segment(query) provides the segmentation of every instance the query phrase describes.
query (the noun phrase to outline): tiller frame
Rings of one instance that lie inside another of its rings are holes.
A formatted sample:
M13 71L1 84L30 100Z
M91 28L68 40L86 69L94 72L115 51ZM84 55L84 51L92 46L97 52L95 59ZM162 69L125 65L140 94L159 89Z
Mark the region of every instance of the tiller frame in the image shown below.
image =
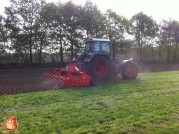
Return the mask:
M70 86L79 87L89 86L90 83L92 79L93 78L86 73L81 71L77 68L76 63L71 63L64 68L56 68L54 72L50 72L48 71L42 75L44 76L42 77L49 79L47 80L53 81L59 83L62 87L67 88L72 87Z

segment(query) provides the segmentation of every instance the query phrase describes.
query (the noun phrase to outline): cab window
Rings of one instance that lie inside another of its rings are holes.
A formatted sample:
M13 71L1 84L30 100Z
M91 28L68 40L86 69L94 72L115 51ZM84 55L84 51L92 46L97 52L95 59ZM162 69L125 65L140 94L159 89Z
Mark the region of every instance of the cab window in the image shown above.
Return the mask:
M86 52L90 52L91 50L91 44L92 43L88 42L85 44L85 48L84 51Z
M93 48L93 52L100 52L100 43L101 42L97 41L95 43L94 41Z
M110 46L108 42L102 42L102 52L109 53L110 53Z

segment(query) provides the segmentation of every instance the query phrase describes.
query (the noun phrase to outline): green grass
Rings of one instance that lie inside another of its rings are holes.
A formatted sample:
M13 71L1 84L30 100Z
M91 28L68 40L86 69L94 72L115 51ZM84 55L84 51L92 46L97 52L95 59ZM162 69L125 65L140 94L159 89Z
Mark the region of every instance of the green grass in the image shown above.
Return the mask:
M87 134L85 133L94 134L135 134L175 134L179 133L179 71L167 71L169 72L146 73L140 73L137 79L128 81L120 79L119 83L104 84L104 85L93 87L75 88L59 90L53 90L41 92L26 93L13 95L4 95L0 96L0 123L2 123L5 117L13 115L17 116L19 125L19 133L26 134L69 134L75 133L78 134ZM4 128L0 127L0 132L2 132ZM13 131L9 133L14 133Z

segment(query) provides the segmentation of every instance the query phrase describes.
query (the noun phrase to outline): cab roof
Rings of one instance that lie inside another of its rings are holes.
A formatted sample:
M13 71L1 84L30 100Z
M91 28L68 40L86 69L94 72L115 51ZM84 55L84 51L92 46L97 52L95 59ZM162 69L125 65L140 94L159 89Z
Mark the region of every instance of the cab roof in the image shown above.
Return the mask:
M110 42L110 40L109 39L97 38L89 38L91 39L86 39L85 42L94 41L103 41Z

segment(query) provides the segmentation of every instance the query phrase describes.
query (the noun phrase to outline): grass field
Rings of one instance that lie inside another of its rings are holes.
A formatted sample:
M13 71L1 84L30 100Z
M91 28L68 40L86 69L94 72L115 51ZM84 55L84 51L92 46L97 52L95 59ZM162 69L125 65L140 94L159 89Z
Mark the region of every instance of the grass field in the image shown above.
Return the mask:
M13 95L4 95L0 96L0 125L4 120L4 118L13 115L17 116L17 118L19 125L19 133L22 134L85 134L94 134L133 134L175 134L179 133L179 71L166 71L168 72L146 73L140 73L137 79L128 81L120 79L118 83L115 82L94 87L76 88L38 92L25 93ZM3 127L0 127L0 133L3 131ZM14 133L13 131L9 133Z

